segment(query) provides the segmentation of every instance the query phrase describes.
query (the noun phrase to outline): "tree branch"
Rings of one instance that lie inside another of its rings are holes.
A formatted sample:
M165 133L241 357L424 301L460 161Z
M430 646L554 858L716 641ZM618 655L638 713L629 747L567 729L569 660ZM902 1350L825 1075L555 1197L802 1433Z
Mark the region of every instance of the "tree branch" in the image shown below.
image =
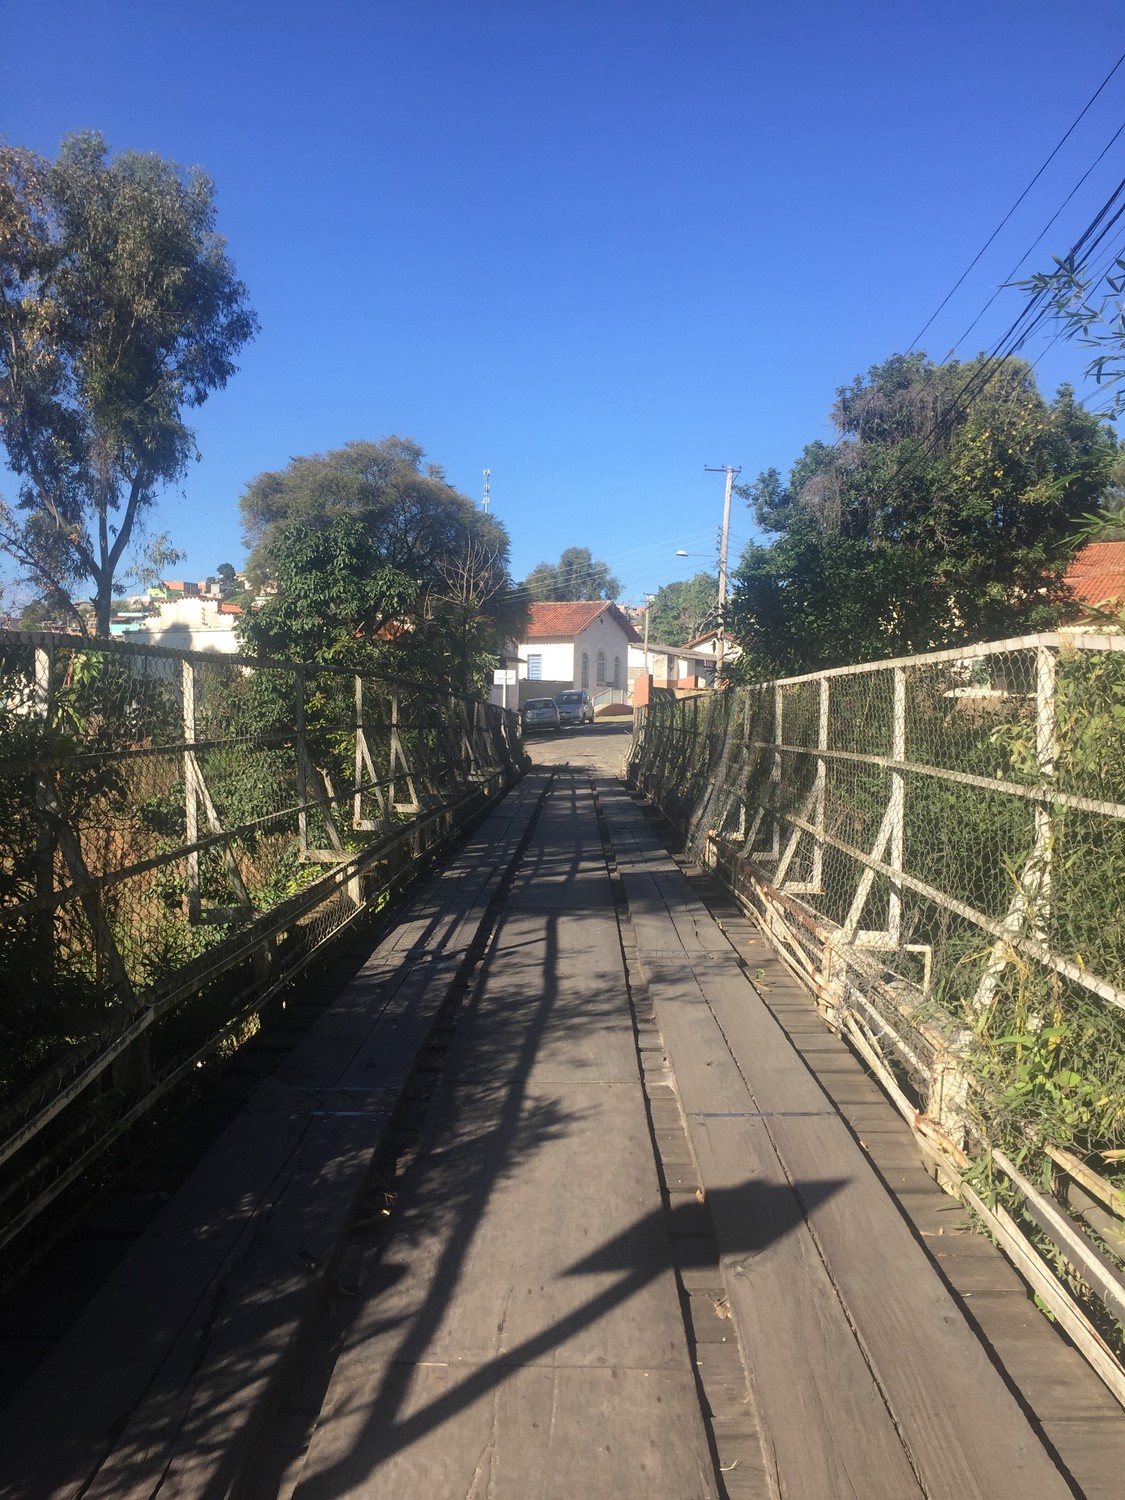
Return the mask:
M88 634L86 624L64 580L24 545L14 518L6 504L0 500L0 549L8 553L19 565L33 575L43 587L56 593L65 603L66 609L79 626L79 634Z
M147 487L147 482L143 470L139 470L131 481L129 498L126 505L124 518L108 557L108 568L112 576L131 535L142 495Z

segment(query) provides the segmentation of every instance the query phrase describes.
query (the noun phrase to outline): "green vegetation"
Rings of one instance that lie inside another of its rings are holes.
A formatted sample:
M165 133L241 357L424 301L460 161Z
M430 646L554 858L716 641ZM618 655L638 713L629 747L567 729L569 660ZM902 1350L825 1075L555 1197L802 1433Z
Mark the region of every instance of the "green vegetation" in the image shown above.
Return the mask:
M585 547L570 547L563 551L557 563L540 562L528 575L522 586L532 601L616 600L621 591L620 581L611 574L607 563L594 560L590 549Z
M690 579L663 585L652 598L649 619L649 635L651 641L669 645L680 645L696 638L718 624L718 583L715 575L700 571Z
M1042 399L1028 365L1012 358L984 373L980 362L937 365L920 354L894 357L839 390L833 416L840 436L835 446L816 441L805 448L786 484L773 469L740 490L773 543L749 546L734 574L726 625L744 647L743 671L759 678L922 651L1054 626L1069 604L1062 574L1079 542L1078 522L1098 506L1117 454L1117 442L1100 420L1079 407L1066 386L1050 405Z
M242 619L242 634L251 648L280 658L347 665L466 692L482 688L505 638L519 635L525 613L508 575L508 536L503 526L450 486L437 465L423 465L424 450L409 440L390 436L379 443L355 442L328 454L294 459L284 471L259 475L247 488L241 503L249 554L248 575L259 584L275 583L278 591L260 610Z
M1119 412L1125 402L1125 297L1125 259L1117 258L1109 271L1092 273L1085 268L1089 252L1076 256L1073 250L1065 258L1056 257L1053 271L1038 273L1018 284L1029 296L1029 310L1037 304L1050 309L1064 336L1083 348L1095 351L1085 373L1112 394L1112 410Z
M74 599L79 585L92 587L96 633L107 634L112 597L145 513L153 506L160 487L180 477L195 454L194 435L183 419L184 408L199 406L235 372L235 357L258 327L215 226L213 186L205 175L150 155L126 151L110 161L102 136L84 132L66 139L53 164L22 147L0 146L0 425L9 465L20 480L16 510L0 501L0 545L42 592L65 599L71 619L84 629Z

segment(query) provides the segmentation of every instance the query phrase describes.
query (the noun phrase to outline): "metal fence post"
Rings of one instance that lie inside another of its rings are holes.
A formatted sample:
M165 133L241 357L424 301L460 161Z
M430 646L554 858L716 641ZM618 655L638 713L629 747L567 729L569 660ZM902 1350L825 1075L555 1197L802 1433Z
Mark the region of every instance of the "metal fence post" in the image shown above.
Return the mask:
M905 821L905 774L900 770L891 770L891 814L892 820L887 861L895 875L903 872ZM906 685L905 668L898 666L893 669L893 714L891 759L901 766L906 760ZM902 886L892 876L889 885L887 929L889 940L896 947L902 943Z
M1036 650L1036 747L1037 769L1040 782L1044 783L1054 776L1058 754L1057 733L1057 650L1041 642ZM1051 867L1054 832L1053 810L1049 804L1036 802L1034 818L1034 844L1036 865L1031 874L1033 890L1029 892L1030 912L1035 933L1043 941L1047 941L1050 913L1051 889Z
M780 747L783 743L784 705L784 689L778 684L774 689L774 749L770 775L770 786L769 799L772 816L772 833L771 856L776 863L781 857L780 835L781 831L780 812L783 767Z
M305 673L300 667L294 667L293 672L295 700L294 707L298 808L298 834L299 856L304 861L308 856L308 825L307 821L308 779L307 771L308 763L305 711Z
M810 886L810 893L819 894L823 889L824 836L827 786L827 757L822 753L818 758L817 765L813 822L817 831L813 841L812 868ZM822 676L819 681L818 706L818 749L823 752L828 750L830 702L830 687L828 677Z
M196 741L195 691L195 665L190 659L184 659L181 665L183 738L184 736L183 771L185 815L185 840L188 846L195 846L199 837L198 797L194 761L194 749ZM189 922L198 923L201 915L200 875L200 858L198 849L191 847L187 857L187 907Z
M50 973L55 967L55 934L54 911L51 901L54 894L56 841L48 811L54 800L50 783L53 772L46 767L53 694L54 651L52 646L41 647L34 650L34 698L36 711L42 724L43 752L39 759L35 776L36 894L42 904L36 916L37 935L45 968Z
M1014 938L1030 926L1032 934L1042 942L1047 943L1051 886L1051 866L1054 823L1051 807L1037 800L1034 807L1032 848L1025 862L1015 896L1003 923L1003 932ZM1036 761L1038 778L1042 784L1054 775L1058 751L1056 724L1057 686L1057 647L1040 641L1036 647ZM1011 944L1005 937L995 943L974 998L975 1008L984 1009L991 1005L1001 976L1012 956Z

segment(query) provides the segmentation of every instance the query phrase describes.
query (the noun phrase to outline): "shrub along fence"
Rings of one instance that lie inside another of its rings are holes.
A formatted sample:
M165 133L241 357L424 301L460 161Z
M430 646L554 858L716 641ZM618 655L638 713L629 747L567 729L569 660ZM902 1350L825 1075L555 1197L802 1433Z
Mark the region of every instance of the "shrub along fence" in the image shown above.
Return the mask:
M1012 1256L1041 1299L1123 1402L1122 1327L1125 1322L1125 921L1125 636L1063 633L1039 635L768 682L680 701L659 694L640 719L631 756L632 778L680 829L690 853L755 910L783 957L810 988L823 1012L867 1060L947 1181L966 1199Z
M518 777L521 757L516 716L475 700L334 668L47 635L0 633L0 1247L12 1242L118 1138L209 1056L231 1049L257 1024L258 1013L329 941L358 919L388 904L395 889Z

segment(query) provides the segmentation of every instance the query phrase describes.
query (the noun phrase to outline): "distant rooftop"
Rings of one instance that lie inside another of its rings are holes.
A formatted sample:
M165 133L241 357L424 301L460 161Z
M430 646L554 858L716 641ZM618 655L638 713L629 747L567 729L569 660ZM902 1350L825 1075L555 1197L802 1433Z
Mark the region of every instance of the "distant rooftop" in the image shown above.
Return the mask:
M631 639L638 639L636 631L621 609L611 601L586 601L538 602L529 605L529 623L526 640L548 640L571 639L583 631L604 613L610 612Z
M1065 575L1065 581L1082 603L1091 606L1119 604L1125 600L1125 541L1091 542L1079 551Z

